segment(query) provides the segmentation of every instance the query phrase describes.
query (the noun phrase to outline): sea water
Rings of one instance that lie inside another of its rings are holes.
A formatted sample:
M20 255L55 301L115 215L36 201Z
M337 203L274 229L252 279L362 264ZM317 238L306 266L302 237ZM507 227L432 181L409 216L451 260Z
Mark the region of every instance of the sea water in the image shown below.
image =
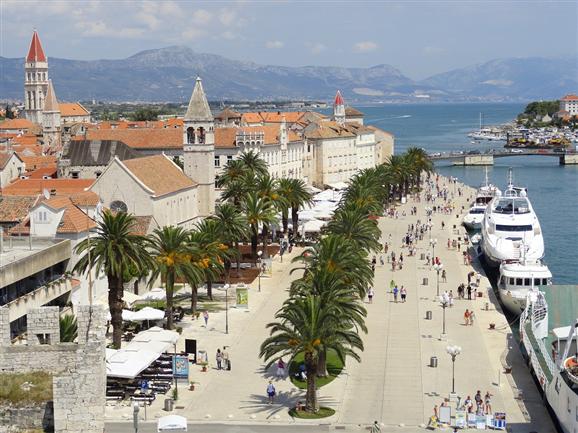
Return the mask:
M558 158L549 156L516 156L495 159L495 165L487 168L490 181L503 190L507 183L507 169L512 166L516 185L527 187L529 197L540 221L545 242L545 261L552 272L554 284L578 284L578 166L560 166ZM394 104L359 108L365 113L365 122L395 134L395 153L399 154L411 146L421 147L431 152L483 150L493 147L502 147L504 143L484 141L472 143L467 133L479 128L480 112L486 126L500 124L511 121L523 110L524 104ZM477 188L484 180L485 167L452 167L449 162L440 162L436 169L440 174L457 177L460 181Z

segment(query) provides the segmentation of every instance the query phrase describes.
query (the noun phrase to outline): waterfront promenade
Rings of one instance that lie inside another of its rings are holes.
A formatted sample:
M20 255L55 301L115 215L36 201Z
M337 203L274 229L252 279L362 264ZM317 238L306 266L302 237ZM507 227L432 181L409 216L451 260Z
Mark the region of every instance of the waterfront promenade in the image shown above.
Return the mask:
M224 334L225 312L213 313L206 329L200 321L185 323L183 337L197 338L200 349L207 349L212 368L216 349L228 345L233 367L231 372L210 369L206 374L193 365L190 379L199 382L195 391L188 391L186 385L180 386L176 412L194 423L259 424L270 423L278 431L285 431L283 424L311 424L311 431L326 431L328 427L313 427L328 423L350 430L359 430L377 420L384 424L384 431L414 431L427 422L435 404L439 405L451 390L451 358L446 352L447 344L456 344L463 348L455 363L456 393L463 398L474 395L477 390L491 392L493 410L506 412L510 432L554 432L553 427L530 375L512 338L509 326L489 288L489 282L483 277L480 286L483 296L475 301L457 300L457 286L466 280L473 267L464 265L461 252L447 248L447 239L463 238L464 230L459 226L461 206L466 206L474 190L461 186L465 195L454 200L456 211L450 215L433 214L431 237L438 240L435 250L447 273L447 283L440 283L440 291L453 290L456 298L454 307L446 309L447 342L439 340L442 329L442 310L436 299L436 273L419 257L431 250L428 234L417 244L417 255L410 258L404 248L404 269L392 272L390 263L376 268L375 295L372 305L366 303L368 334L363 336L365 347L360 364L350 359L341 376L319 390L321 404L335 408L338 412L333 417L316 421L292 420L286 410L304 395L287 379L274 381L279 397L274 405L266 405L265 388L275 369L264 370L258 354L260 344L267 335L266 325L286 298L290 280L299 276L291 273L290 258L298 253L297 249L281 263L276 257L272 279L262 279L262 291L258 293L256 281L251 290L249 311L230 309L230 334ZM382 218L379 222L384 241L389 241L399 257L401 240L409 224L426 221L425 207L432 205L410 201L398 207L399 218ZM107 422L133 419L130 407L107 407ZM388 286L391 279L408 289L407 303L394 303ZM162 401L158 400L146 411L150 422L163 415ZM476 320L473 326L464 326L463 313L466 308L475 311ZM430 356L438 356L438 368L429 367ZM514 367L511 375L502 374L506 363ZM412 205L418 208L417 216L409 216ZM426 311L432 311L432 320L426 320ZM496 330L489 331L489 323L496 323ZM107 431L125 431L108 426ZM427 285L422 285L424 276L429 280Z

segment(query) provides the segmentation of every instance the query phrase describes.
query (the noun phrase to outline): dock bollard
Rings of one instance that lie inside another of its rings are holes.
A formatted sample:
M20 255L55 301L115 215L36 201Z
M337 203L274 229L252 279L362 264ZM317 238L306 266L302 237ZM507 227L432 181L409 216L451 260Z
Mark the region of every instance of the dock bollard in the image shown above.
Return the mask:
M487 301L485 304L485 310L488 311L489 311L489 304Z
M426 311L426 320L432 320L432 312L433 311L430 310Z
M430 359L430 367L433 368L437 368L438 364L438 358L436 356L432 356Z
M422 285L427 286L428 284L428 279L429 278L425 277L423 279Z

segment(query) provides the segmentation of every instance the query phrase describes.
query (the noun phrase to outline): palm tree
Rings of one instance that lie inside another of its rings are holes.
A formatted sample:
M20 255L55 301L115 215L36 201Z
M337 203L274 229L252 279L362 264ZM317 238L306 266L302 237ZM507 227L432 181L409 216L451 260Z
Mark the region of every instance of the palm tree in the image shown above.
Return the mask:
M263 246L263 258L268 258L267 245L267 238L269 225L276 222L276 215L275 210L270 201L266 199L259 197L257 193L253 192L248 194L243 203L243 210L246 216L251 232L251 250L253 258L257 259L257 247L259 235L259 225L263 226L262 234Z
M246 166L243 161L239 160L229 160L217 180L217 187L221 188L225 188L233 183L240 181L246 175L248 171Z
M354 242L358 247L368 251L372 251L376 252L380 250L381 246L379 239L381 233L375 220L369 219L367 214L357 209L354 205L348 204L346 208L340 209L334 214L333 219L326 225L324 232L329 233L338 234L349 240Z
M178 279L189 282L199 281L200 273L196 267L192 266L191 259L194 252L188 241L188 234L182 227L167 226L155 230L149 240L150 254L154 257L155 265L150 277L150 285L160 276L165 281L166 295L166 309L167 329L173 329L173 294L175 281Z
M96 268L98 275L101 271L107 276L109 292L108 300L113 330L113 345L116 349L121 347L122 327L123 287L123 276L128 269L135 269L142 273L153 265L146 248L146 238L139 235L133 234L132 230L135 223L134 217L123 212L114 214L106 210L102 215L102 221L97 222L97 236L81 241L75 248L75 253L79 255L85 253L76 264L74 270L81 273Z
M251 150L243 152L238 159L243 163L247 170L255 176L258 177L268 174L268 170L267 163L261 158L257 152Z
M60 335L60 342L73 342L76 340L78 333L77 321L75 316L71 314L67 314L59 319Z
M405 152L410 162L415 168L416 173L413 180L414 187L419 187L420 179L422 173L430 173L434 171L434 164L429 158L426 151L422 148L415 147L411 147Z
M386 165L388 166L388 171L390 174L393 181L394 189L394 195L399 194L400 198L403 193L405 188L408 183L411 176L407 162L405 158L401 155L393 155L388 158Z
M307 204L312 204L312 194L307 189L306 183L300 179L281 179L279 183L279 194L284 197L286 201L291 208L291 214L294 237L298 234L299 211ZM284 220L284 232L287 233L287 225Z
M291 360L299 353L304 353L304 361L307 377L307 385L305 411L314 412L318 411L318 405L316 391L316 374L320 350L333 349L343 364L346 357L350 356L359 361L360 357L354 350L363 350L362 340L354 330L335 325L340 323L340 310L332 304L324 303L320 297L309 294L307 295L288 299L280 310L275 315L276 321L266 325L270 330L270 336L261 345L260 355L270 365L280 357L289 356Z
M213 219L217 222L218 227L223 243L228 247L230 254L224 259L225 275L226 282L229 283L231 264L231 259L234 255L237 259L237 273L239 270L239 262L240 258L239 245L239 241L246 238L248 234L248 223L246 218L235 206L226 203L217 206Z
M208 266L203 268L207 290L207 296L213 301L212 290L212 284L222 275L224 260L230 261L232 253L224 242L219 223L215 219L207 218L196 225L196 231L192 232L189 239L199 247L205 257L209 259Z

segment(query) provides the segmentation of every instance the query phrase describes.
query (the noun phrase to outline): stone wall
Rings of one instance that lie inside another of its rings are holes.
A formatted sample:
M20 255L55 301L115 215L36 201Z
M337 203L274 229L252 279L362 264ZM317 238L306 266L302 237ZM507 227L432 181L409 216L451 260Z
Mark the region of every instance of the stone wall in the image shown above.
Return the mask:
M12 407L10 406L0 407L0 431L3 431L4 426L9 427L14 427L18 426L19 429L31 429L47 431L53 431L54 427L54 411L52 402L46 402L33 405L28 405L21 407Z
M13 372L46 371L53 375L54 432L102 433L104 426L104 415L106 380L105 355L106 308L100 306L78 306L77 311L78 334L77 343L59 343L59 332L54 324L58 322L59 308L51 307L43 307L29 311L29 345L8 345L10 332L6 308L0 308L0 372L7 373ZM37 336L51 335L48 338Z

